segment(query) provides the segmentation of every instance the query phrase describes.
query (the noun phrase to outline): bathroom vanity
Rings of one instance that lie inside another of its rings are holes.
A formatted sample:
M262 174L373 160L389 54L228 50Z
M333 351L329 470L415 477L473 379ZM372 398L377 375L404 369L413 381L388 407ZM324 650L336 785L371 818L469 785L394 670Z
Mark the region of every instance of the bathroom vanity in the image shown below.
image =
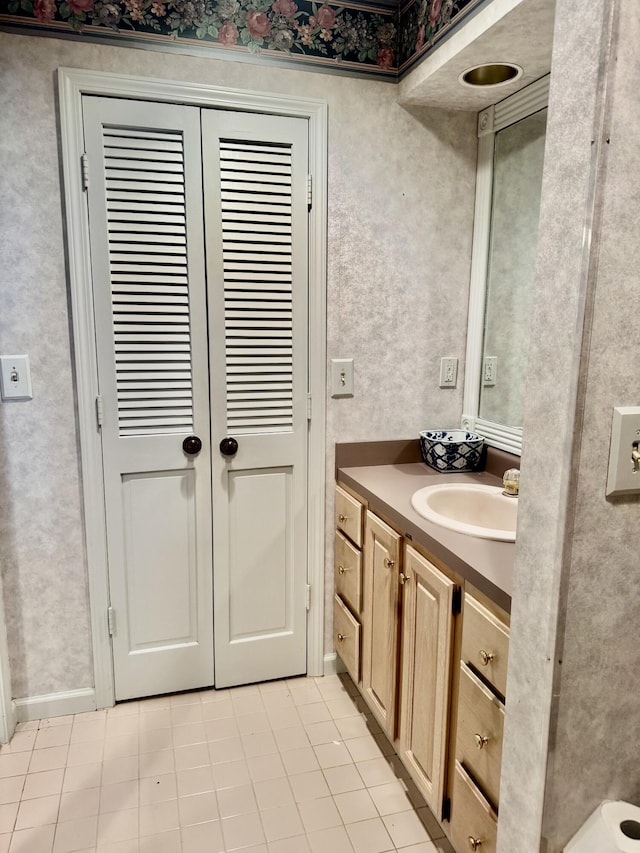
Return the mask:
M495 851L496 838L514 550L513 543L480 539L445 529L421 517L411 505L411 495L421 487L442 482L468 482L500 485L502 472L514 464L512 455L489 449L485 471L469 474L439 474L422 463L417 442L387 442L377 445L338 445L336 452L334 642L337 653L438 821L459 853L470 850Z

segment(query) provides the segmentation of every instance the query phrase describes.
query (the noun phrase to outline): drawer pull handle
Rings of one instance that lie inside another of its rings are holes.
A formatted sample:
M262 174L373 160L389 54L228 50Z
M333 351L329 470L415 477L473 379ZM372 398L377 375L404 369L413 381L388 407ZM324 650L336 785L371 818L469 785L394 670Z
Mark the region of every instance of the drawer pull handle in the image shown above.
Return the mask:
M340 575L344 575L346 572L350 570L349 567L346 567L342 565L339 565L338 570L338 571Z
M338 641L340 642L344 642L347 638L347 636L341 633L338 633L337 636Z
M488 744L489 738L478 733L474 733L474 738L478 749L481 750Z
M470 848L474 851L479 849L482 845L482 840L469 835L468 840Z
M399 577L399 581L401 585L405 585L404 584L409 582L410 580L410 576L405 575L404 573L400 572Z
M479 656L481 660L482 665L485 666L494 661L495 657L493 653L488 652L483 649L479 650Z
M343 524L347 521L349 517L341 513L340 515L339 513L338 519L341 524Z
M384 566L387 568L393 568L395 565L395 561L388 558L385 558L384 562Z

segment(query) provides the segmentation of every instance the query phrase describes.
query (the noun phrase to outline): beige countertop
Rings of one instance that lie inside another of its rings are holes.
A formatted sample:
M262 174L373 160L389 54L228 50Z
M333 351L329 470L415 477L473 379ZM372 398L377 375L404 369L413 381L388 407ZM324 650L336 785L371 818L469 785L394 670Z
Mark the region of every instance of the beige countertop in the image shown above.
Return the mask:
M421 462L402 464L387 464L356 467L343 467L338 469L338 480L351 489L367 501L371 510L381 515L408 539L418 543L431 555L467 580L506 610L510 612L515 544L473 537L443 528L423 518L411 506L411 495L422 487L439 483L468 482L501 485L501 479L487 472L448 474L439 474Z

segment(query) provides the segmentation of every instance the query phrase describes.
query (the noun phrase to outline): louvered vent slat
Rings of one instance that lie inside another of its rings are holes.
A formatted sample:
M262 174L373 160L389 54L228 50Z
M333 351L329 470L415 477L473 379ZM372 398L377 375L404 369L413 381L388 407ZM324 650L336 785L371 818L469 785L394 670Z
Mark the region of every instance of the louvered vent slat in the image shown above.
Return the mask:
M124 202L113 200L111 204L113 222L127 221L156 223L154 222L173 223L180 225L184 222L184 217L176 206L156 204L150 209L147 204L131 205L127 206Z
M254 202L244 199L223 198L223 202L227 208L237 214L246 213L254 215L260 214L261 216L274 215L278 224L285 224L291 213L290 208L284 210L284 205L279 206L273 203L262 202L259 208L255 208L259 201Z
M240 288L246 292L247 285L256 286L271 290L271 286L279 290L281 294L290 292L291 270L278 270L262 269L256 264L247 264L244 269L235 264L230 264L227 273L230 288L236 290Z
M177 244L182 245L186 243L186 234L174 226L170 226L158 224L143 224L132 227L130 223L114 223L109 232L113 239L128 244L132 243L137 244L143 243L148 244L173 245Z
M147 187L140 191L137 198L131 203L130 199L131 193L135 191L136 187L130 186L121 190L112 188L107 191L107 201L114 206L115 212L126 208L126 204L131 204L130 210L143 211L149 205L153 205L157 211L156 205L164 205L167 213L184 213L184 206L181 201L179 186L174 193L166 191L160 192Z
M130 151L128 156L117 149L107 150L109 160L107 166L109 173L113 175L116 170L120 170L123 178L130 180L135 176L148 181L148 174L173 172L183 178L182 157L180 152L173 153L169 152L163 152L162 160L158 161L157 152ZM139 170L134 172L133 168Z
M132 263L127 263L121 262L116 265L114 262L113 267L114 273L122 275L151 274L161 275L169 279L173 274L173 270L170 265L154 264L152 263L136 265ZM180 269L176 269L176 274L181 274Z
M188 307L188 296L176 295L164 292L155 296L148 291L140 293L114 293L113 298L114 305L115 303L124 305L129 304L129 311L143 310L147 311L152 307L159 308L164 315L164 310L163 306L184 306L186 310Z
M132 148L129 140L126 147L122 148L115 144L110 146L106 144L104 150L106 155L110 158L110 167L122 167L122 163L128 163L134 161L150 161L154 165L158 160L158 150L162 150L162 165L165 166L170 163L183 163L181 147L177 147L166 146L160 149L156 146L152 149Z
M234 211L233 214L229 213L222 216L223 229L226 231L241 230L252 230L253 226L264 227L271 227L281 233L291 233L290 222L285 216L279 215L262 215L255 211L246 212L238 211Z
M133 394L142 399L141 394L146 393L155 393L169 397L168 392L172 391L185 392L184 397L191 393L190 377L187 371L181 372L170 368L163 371L150 371L140 370L129 372L117 385L119 394L121 399L131 399Z
M143 274L127 275L116 273L112 273L111 280L114 287L117 285L119 290L121 286L130 291L139 285L148 286L162 286L166 280L165 276L150 274ZM188 283L187 276L183 277L172 275L171 280L171 284L167 286L169 292L180 292L178 285L182 284L185 288L185 293Z
M123 128L105 128L103 134L107 211L107 225L115 350L118 421L120 435L149 435L193 430L193 406L186 227L183 139L181 133Z
M141 336L147 336L147 340L159 332L179 337L180 340L189 340L189 332L188 327L185 329L186 324L182 325L175 325L163 322L159 323L150 323L148 326L142 323L116 323L115 330L116 334L122 339L123 334L130 336L135 335L136 337L131 339L139 340Z
M271 374L277 375L279 380L288 378L291 374L291 363L287 364L251 364L251 371L243 369L248 366L242 363L230 364L227 365L227 383L235 377L242 379L250 372L253 377L262 374L267 377Z
M117 225L110 230L110 236L119 251L131 251L133 246L136 251L139 246L157 246L157 250L163 249L169 249L174 246L184 246L186 242L186 234L178 232L175 228L165 229L159 226L154 226L145 230L141 229L135 231L130 228L124 229L118 229Z

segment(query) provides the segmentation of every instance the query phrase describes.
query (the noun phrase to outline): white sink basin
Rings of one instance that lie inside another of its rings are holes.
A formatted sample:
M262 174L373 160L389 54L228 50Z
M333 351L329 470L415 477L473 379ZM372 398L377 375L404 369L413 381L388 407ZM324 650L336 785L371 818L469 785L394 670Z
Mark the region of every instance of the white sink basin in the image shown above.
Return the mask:
M517 497L505 496L501 487L478 484L452 483L429 486L421 489L414 493L411 500L412 506L424 518L445 528L471 536L507 542L515 542L518 501Z

